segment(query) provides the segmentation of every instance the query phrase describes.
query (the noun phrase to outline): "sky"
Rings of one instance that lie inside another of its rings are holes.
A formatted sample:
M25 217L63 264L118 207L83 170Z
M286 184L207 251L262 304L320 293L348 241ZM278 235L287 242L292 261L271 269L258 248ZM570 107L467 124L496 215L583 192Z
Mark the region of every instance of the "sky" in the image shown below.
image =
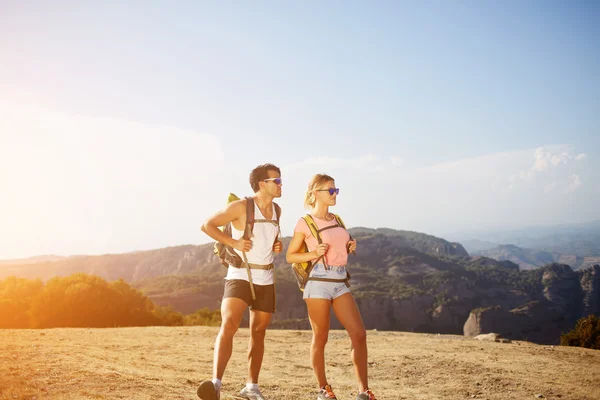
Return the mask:
M252 194L247 178L251 169L267 161L282 167L282 233L289 236L302 213L304 192L311 175L324 172L335 177L340 193L335 210L349 226L385 227L423 232L443 237L451 232L592 221L600 218L600 23L600 3L594 1L312 2L126 2L39 2L4 0L0 2L0 260L47 254L67 255L117 253L212 241L198 229L204 220L224 205L230 191L242 196Z

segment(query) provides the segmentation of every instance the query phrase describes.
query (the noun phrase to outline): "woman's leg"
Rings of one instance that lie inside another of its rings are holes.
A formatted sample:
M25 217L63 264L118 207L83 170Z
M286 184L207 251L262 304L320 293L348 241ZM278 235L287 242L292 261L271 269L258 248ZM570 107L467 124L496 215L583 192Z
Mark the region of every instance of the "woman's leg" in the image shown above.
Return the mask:
M305 298L307 306L309 318L313 333L311 348L311 363L320 389L328 383L326 377L324 351L328 338L330 323L330 315L331 301L326 299Z
M333 308L337 318L347 331L350 337L352 345L351 350L351 356L358 382L359 392L362 393L368 389L368 380L367 363L368 359L367 348L366 333L361 316L355 301L351 293L346 293L333 300Z

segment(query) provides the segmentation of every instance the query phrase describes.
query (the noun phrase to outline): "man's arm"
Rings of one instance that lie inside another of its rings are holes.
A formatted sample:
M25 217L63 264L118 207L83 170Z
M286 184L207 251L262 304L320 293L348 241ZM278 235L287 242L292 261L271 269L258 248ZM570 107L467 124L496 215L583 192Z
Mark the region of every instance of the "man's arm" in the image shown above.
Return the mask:
M232 223L237 220L240 220L243 214L245 217L246 209L246 200L239 200L231 203L223 210L218 212L208 219L201 227L202 231L215 240L226 245L234 248L240 251L247 252L252 248L252 241L241 238L237 241L223 232L218 228L231 222Z

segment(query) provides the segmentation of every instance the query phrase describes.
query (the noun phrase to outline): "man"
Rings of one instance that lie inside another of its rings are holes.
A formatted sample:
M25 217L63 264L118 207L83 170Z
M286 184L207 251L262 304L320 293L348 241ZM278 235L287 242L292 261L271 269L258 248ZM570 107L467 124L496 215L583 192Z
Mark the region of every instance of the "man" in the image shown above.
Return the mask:
M279 208L272 199L281 197L282 182L279 168L271 164L257 166L250 174L250 184L254 192L253 198L232 201L227 207L210 218L202 225L202 231L215 240L235 250L236 265L229 265L227 273L221 310L222 323L214 347L213 379L202 382L197 393L202 400L219 400L223 374L232 353L234 335L238 329L246 308L250 307L250 317L249 321L250 337L248 352L248 378L246 386L239 392L240 397L250 400L264 400L258 385L258 378L263 359L265 334L275 308L275 296L273 262L274 253L281 253L283 243L278 239L279 231ZM231 223L231 236L221 231L219 227ZM253 202L254 220L247 222L247 215ZM248 222L254 223L251 234L244 238L244 233L248 234Z

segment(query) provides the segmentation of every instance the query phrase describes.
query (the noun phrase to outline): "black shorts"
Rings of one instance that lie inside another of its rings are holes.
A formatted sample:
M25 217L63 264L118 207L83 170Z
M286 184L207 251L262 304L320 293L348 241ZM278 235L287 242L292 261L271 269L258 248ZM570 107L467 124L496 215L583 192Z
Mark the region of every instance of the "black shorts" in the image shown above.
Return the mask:
M260 285L254 284L256 299L252 301L252 296L249 282L245 280L234 279L225 281L223 299L230 297L239 298L246 302L251 309L271 313L275 313L275 293L274 284L266 285Z

